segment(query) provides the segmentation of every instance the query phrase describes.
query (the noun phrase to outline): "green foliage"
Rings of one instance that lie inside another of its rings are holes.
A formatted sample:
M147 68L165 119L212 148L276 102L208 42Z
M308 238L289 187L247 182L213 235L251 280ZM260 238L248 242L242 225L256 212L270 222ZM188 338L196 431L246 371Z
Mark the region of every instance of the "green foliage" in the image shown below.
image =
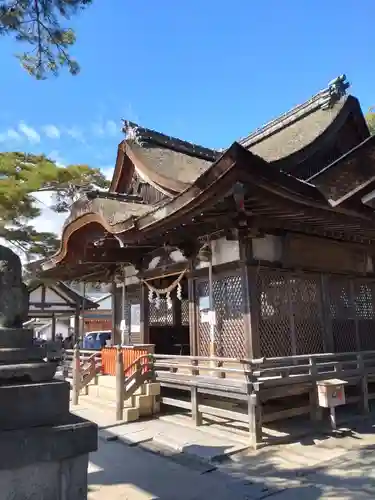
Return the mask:
M72 29L63 27L61 22L70 18L91 4L93 0L0 0L0 35L9 35L14 37L17 41L29 46L30 50L17 55L22 65L30 74L38 79L45 79L49 74L57 75L62 67L67 67L71 74L76 75L80 69L79 64L70 56L69 51L76 41L75 33Z
M368 112L366 113L365 117L368 127L372 136L373 135L375 134L375 112L374 108L370 108Z
M56 212L62 212L67 211L74 200L81 191L96 187L106 188L110 185L101 172L86 165L73 165L62 168L44 156L15 152L11 153L0 153L0 236L9 241L27 254L48 255L58 247L58 240L54 234L36 231L32 224L33 220L40 215L41 211L36 202L35 194L44 191L53 192L53 204L50 208Z

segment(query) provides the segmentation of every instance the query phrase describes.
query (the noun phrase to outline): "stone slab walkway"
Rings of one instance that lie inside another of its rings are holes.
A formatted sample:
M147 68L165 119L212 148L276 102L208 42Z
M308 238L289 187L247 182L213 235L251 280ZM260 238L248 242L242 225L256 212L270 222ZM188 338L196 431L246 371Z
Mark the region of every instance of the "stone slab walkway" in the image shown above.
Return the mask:
M158 445L162 448L170 449L177 453L183 453L206 462L221 460L225 457L247 449L249 443L234 436L229 432L211 432L184 425L184 421L180 422L178 418L174 421L170 419L152 419L128 423L116 422L113 413L94 406L83 401L83 403L73 409L77 415L97 423L99 427L99 435L104 439L120 439L126 444L133 446L152 442L154 445Z

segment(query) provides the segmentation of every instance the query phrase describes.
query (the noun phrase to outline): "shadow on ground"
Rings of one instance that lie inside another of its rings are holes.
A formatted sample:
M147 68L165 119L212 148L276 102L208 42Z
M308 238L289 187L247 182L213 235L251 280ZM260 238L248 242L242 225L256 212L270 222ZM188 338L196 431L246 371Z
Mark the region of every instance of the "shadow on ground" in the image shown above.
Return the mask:
M234 456L222 463L210 463L192 458L192 453L201 456L222 455L224 447L208 447L211 449L200 449L194 444L194 450L184 449L179 452L155 448L151 443L143 443L138 446L129 446L118 440L113 441L100 439L98 452L92 454L89 472L89 499L95 500L107 496L114 500L142 500L146 499L179 500L259 500L271 497L275 500L306 500L342 498L348 500L375 499L375 446L366 446L359 432L370 434L374 431L372 422L363 422L338 436L343 439L354 439L357 444L355 449L351 451L343 447L334 459L329 458L328 451L340 449L340 440L335 441L337 448L328 449L321 445L316 445L311 437L302 439L298 452L292 447L292 456L288 456L283 447L266 448L254 454L248 453ZM317 458L314 465L306 465L309 452L314 452ZM110 430L105 430L111 438Z

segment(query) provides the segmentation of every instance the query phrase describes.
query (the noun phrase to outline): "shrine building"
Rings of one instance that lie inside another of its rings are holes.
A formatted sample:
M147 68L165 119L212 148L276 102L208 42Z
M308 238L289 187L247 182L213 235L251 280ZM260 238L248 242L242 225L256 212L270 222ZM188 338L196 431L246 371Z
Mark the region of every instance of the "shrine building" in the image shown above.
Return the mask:
M42 276L63 281L112 282L115 297L113 315L113 343L154 344L156 353L244 358L277 357L305 354L350 352L375 350L375 137L370 136L359 101L348 93L348 82L343 75L305 102L220 151L193 144L129 122L124 125L125 139L119 144L113 177L108 192L90 191L74 203L63 228L59 251L42 265Z

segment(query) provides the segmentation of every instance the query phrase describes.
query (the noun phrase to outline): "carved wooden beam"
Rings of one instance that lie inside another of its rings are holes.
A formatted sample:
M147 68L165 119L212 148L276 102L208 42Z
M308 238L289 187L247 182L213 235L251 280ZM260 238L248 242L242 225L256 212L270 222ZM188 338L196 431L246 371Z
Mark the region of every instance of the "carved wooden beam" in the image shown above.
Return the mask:
M113 264L130 263L134 260L138 260L141 250L134 248L112 248L92 247L88 247L85 251L83 259L84 263L88 263Z

